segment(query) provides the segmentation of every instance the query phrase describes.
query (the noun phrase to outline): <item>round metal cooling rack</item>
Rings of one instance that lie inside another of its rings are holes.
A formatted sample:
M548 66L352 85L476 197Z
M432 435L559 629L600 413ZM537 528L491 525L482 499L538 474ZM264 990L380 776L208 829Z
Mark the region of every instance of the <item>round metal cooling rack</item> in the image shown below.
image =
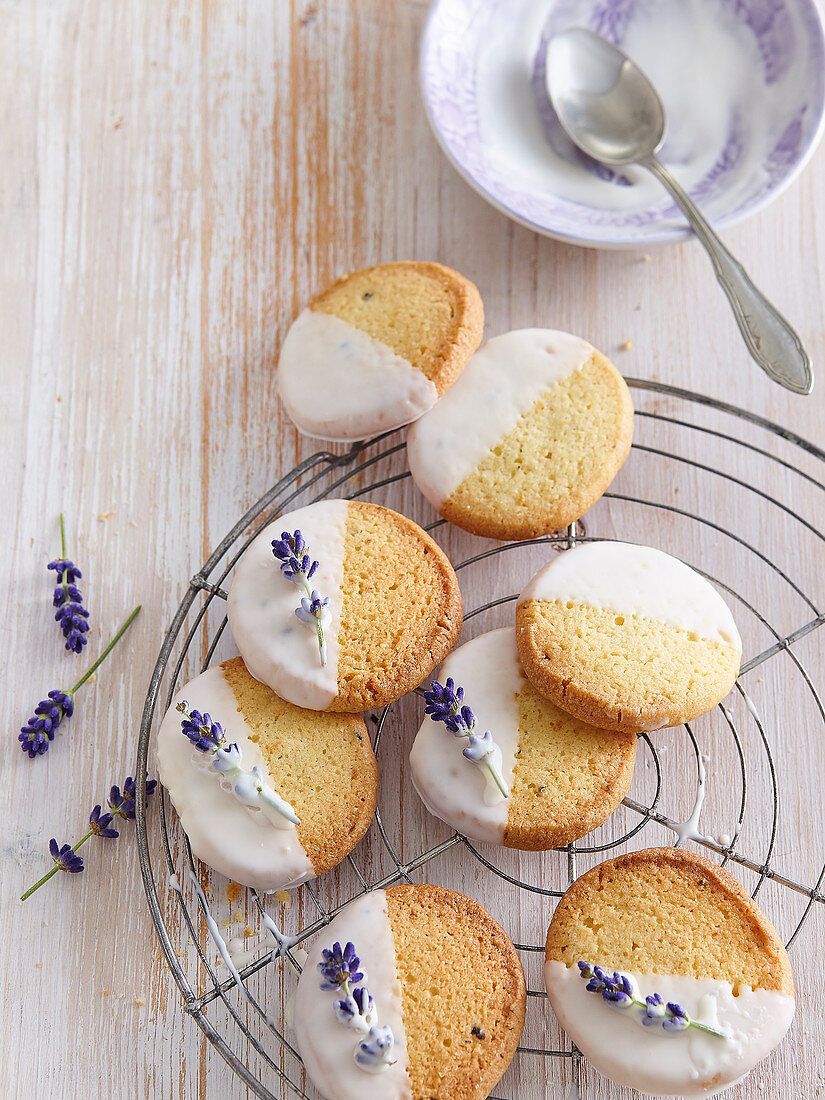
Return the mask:
M629 461L654 462L653 495L666 496L668 463L675 463L703 482L705 500L721 499L722 517L680 501L612 490L605 495L612 521L626 509L651 510L686 529L699 546L731 545L774 581L784 606L798 609L795 626L774 625L774 611L758 608L723 578L705 573L725 593L738 619L749 618L764 645L745 659L733 694L715 710L715 756L729 753L739 788L732 800L733 832L716 838L693 833L690 839L752 877L749 884L755 897L769 881L798 896L803 909L786 940L790 947L816 903L824 902L825 863L812 884L774 862L780 815L778 766L773 752L774 732L747 693L747 674L783 659L789 663L783 685L785 713L803 707L825 726L825 711L818 689L794 645L825 623L818 600L806 593L771 547L760 547L730 520L740 497L747 509L774 509L789 530L785 544L810 540L821 550L825 535L804 516L754 483L749 470L763 462L768 472L780 466L816 493L824 492L825 452L772 422L716 400L656 383L629 379L637 407L638 438L661 428L669 446L636 441ZM271 1019L261 997L261 985L294 983L302 965L297 947L326 926L344 904L368 890L408 880L425 866L430 881L438 881L438 858L455 847L488 871L492 887L557 899L563 891L515 876L459 833L411 857L403 856L378 806L373 827L389 860L390 872L377 877L358 866L359 848L342 863L338 907L327 908L311 882L302 886L299 912L310 915L278 950L270 950L239 970L217 971L209 925L221 930L216 917L221 898L208 899L198 882L196 863L163 791L159 791L159 821L147 821L146 783L138 782L136 813L140 864L150 912L169 968L181 991L185 1010L255 1095L270 1100L290 1095L311 1099L301 1086L301 1059L284 1033L285 1023ZM384 492L411 475L392 471L392 458L405 448L387 436L355 446L343 457L322 451L301 462L247 511L194 576L164 639L151 680L141 723L136 775L146 776L151 732L172 698L190 649L203 656L200 669L208 668L227 626L222 604L229 572L260 529L281 512L329 496L364 497ZM672 831L677 823L660 805L668 761L657 741L643 733L639 764L649 777L647 801L625 798L632 824L613 839L598 843L589 838L547 856L560 862L568 883L576 877L579 859L618 849L656 824ZM587 518L587 534L579 524L561 534L529 542L495 545L456 564L457 573L482 568L491 559L536 546L563 549L581 541L595 541L600 512L594 510ZM581 1057L575 1048L520 1047L517 1059L542 1058L571 1065L575 1086ZM395 704L373 717L379 770L387 752L388 726ZM700 744L692 728L685 726L689 752L695 764L694 798L700 799L704 772ZM723 448L734 459L732 472L706 463L695 454L675 452L680 442L688 452ZM758 810L761 834L755 848L739 848L747 810ZM481 619L518 597L508 592L466 612L465 621ZM543 953L543 943L515 944L527 962ZM261 921L275 931L261 897L250 891ZM705 410L717 420L717 426L690 423ZM543 991L529 990L528 1011L542 1002ZM715 561L714 551L700 555L702 562ZM750 789L757 780L760 807ZM426 528L433 532L445 523L440 519ZM278 1000L268 987L266 1002Z

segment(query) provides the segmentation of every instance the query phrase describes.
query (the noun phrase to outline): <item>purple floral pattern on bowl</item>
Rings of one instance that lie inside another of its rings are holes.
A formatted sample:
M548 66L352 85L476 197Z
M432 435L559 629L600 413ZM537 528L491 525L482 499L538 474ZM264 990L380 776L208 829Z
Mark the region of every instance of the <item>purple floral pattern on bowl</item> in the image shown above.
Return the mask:
M536 175L520 175L492 143L480 113L479 57L504 15L519 18L517 9L539 19L531 66L522 73L535 131L532 137L584 173L630 195L632 170L610 169L591 160L572 146L555 118L544 89L544 49L549 36L568 26L585 25L622 46L637 21L649 19L649 0L435 0L422 43L421 78L424 101L435 134L453 165L481 195L510 217L537 231L572 243L606 247L637 247L686 239L690 233L680 213L665 193L634 210L631 202L616 207L575 200ZM822 132L825 103L825 40L821 16L813 0L704 0L739 25L740 34L752 45L760 100L753 102L752 113L764 117L764 104L771 104L770 126L754 159L748 116L751 100L732 110L724 140L689 190L718 227L736 222L762 208L790 184L807 162ZM505 58L504 63L523 68L523 58Z

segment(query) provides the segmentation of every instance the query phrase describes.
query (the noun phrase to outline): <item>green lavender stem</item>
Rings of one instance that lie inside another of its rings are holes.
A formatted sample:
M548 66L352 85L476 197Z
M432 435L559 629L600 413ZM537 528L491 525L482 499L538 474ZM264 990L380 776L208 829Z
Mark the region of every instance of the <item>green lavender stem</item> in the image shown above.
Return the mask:
M131 613L115 635L103 651L90 667L77 682L66 694L73 696L82 685L84 685L100 666L120 640L131 625L141 610L142 605L138 605Z

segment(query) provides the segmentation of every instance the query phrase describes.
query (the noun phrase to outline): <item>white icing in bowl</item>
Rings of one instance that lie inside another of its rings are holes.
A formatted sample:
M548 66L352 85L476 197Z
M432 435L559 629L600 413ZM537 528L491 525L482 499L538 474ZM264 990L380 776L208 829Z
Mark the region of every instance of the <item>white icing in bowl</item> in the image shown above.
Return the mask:
M825 43L820 12L813 0L777 0L769 6L758 0L530 0L436 0L422 46L421 74L424 97L432 126L447 155L472 186L505 213L533 229L572 243L625 248L689 237L684 218L658 184L640 169L612 172L572 154L543 92L543 38L574 25L586 26L616 42L650 76L663 100L669 123L662 158L715 224L722 226L742 219L776 197L799 173L821 138L825 100Z

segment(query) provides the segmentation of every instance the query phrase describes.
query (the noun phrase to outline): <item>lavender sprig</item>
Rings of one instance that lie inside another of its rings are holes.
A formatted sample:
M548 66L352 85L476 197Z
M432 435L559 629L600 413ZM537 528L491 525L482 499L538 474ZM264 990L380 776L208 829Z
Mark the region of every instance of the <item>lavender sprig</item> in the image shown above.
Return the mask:
M365 975L360 968L360 961L353 943L349 941L342 950L340 942L335 942L331 949L322 949L322 960L317 966L322 978L320 988L325 991L341 991L344 997L334 1002L333 1009L339 1023L361 1033L353 1054L354 1061L364 1072L381 1073L394 1063L392 1056L395 1041L392 1029L386 1025L379 1028L377 1007L365 986L352 989L352 985L365 979Z
M65 645L66 650L79 654L88 641L86 635L89 629L89 612L83 605L83 598L75 582L82 578L82 573L67 556L64 514L60 512L61 558L48 563L47 569L55 571L57 584L54 590L53 605L57 610L54 617L59 624L66 640Z
M291 533L287 531L282 532L281 539L272 541L272 553L280 563L280 569L284 576L298 586L304 588L306 594L295 613L299 620L315 629L318 639L320 661L322 666L326 666L327 654L324 627L329 625L331 616L328 609L329 597L322 597L318 591L310 586L309 582L319 567L319 562L311 560L308 547L299 529Z
M620 1009L636 1008L643 1010L637 1018L645 1027L662 1025L663 1031L674 1034L692 1027L720 1038L729 1038L725 1033L691 1018L682 1006L674 1002L664 1002L660 994L654 993L642 1000L638 997L634 980L631 976L620 972L611 974L600 967L579 960L578 965L581 978L587 982L586 991L600 994L605 1002L612 1007Z
M47 752L58 728L64 719L71 717L74 710L73 696L90 678L120 640L141 610L140 604L132 612L113 638L100 655L69 691L55 690L48 692L48 698L39 702L35 708L35 712L21 729L18 737L22 751L32 759Z
M187 700L180 700L175 709L184 716L181 725L181 731L201 753L210 755L210 769L227 782L233 794L244 805L261 811L270 823L278 828L285 828L284 821L297 825L301 823L290 804L279 795L269 783L258 764L248 770L243 767L241 750L236 743L229 743L222 726L207 713L190 710Z
M59 846L55 838L50 839L49 850L54 864L51 869L20 897L23 902L59 871L78 873L84 871L84 859L75 853L92 836L109 839L117 838L119 834L112 826L114 819L134 820L135 814L135 780L129 775L124 782L122 794L118 785L111 788L108 804L109 812L103 812L100 804L94 807L89 817L90 829L73 847L66 844ZM146 780L147 796L152 794L156 787L156 780Z
M456 686L453 678L448 677L443 685L433 680L430 687L421 692L426 704L425 711L434 722L443 722L454 736L468 738L468 744L462 751L463 756L486 771L489 778L504 798L509 797L509 789L501 773L501 753L494 740L492 733L488 730L481 734L477 732L478 722L470 707L464 703L464 689ZM491 801L486 792L485 801Z

